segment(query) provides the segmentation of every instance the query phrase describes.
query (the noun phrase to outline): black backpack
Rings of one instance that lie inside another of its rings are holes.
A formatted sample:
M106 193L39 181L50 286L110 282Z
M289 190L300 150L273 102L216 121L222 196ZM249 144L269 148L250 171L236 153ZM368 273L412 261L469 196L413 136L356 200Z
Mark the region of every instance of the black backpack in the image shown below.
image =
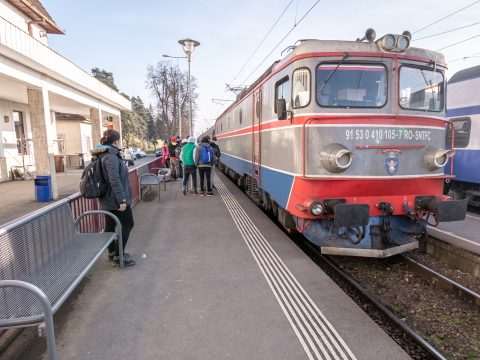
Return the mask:
M103 165L101 160L103 156L99 155L92 160L90 164L86 167L82 174L80 182L80 192L83 197L89 199L100 198L104 196L107 192L109 185L105 179L103 175Z

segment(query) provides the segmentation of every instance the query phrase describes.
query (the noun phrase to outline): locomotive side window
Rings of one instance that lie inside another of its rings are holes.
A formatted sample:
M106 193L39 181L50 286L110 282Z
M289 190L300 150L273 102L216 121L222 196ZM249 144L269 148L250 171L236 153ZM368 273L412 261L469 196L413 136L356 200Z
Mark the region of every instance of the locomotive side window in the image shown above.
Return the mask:
M385 66L380 64L353 64L323 63L318 66L316 70L316 98L319 105L324 107L363 108L381 108L387 103L387 70Z
M239 124L241 125L242 123L242 111L241 107L238 111Z
M408 66L400 66L399 104L403 109L412 110L434 111L437 112L442 111L444 107L444 78L442 72L423 68Z
M295 70L293 74L293 87L292 102L294 108L299 108L307 106L310 102L310 70L307 68L301 68Z
M454 132L454 148L465 148L468 146L469 142L471 126L471 119L467 117L457 118L452 120L452 124ZM449 126L446 131L446 148L451 148L452 138L452 130Z
M276 104L276 100L280 99L284 99L286 103L286 108L288 109L289 108L290 98L290 82L288 77L286 77L276 83L275 88L275 96L274 109L275 113L277 113Z

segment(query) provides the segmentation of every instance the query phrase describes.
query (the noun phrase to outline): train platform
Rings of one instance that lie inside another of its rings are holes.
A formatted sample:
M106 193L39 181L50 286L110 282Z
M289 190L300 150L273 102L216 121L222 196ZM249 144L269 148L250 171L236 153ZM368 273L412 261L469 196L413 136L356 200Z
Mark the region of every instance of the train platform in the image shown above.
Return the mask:
M135 226L126 249L137 262L135 266L122 270L114 268L104 259L98 261L88 278L55 316L58 358L65 359L328 359L409 359L408 355L379 327L315 264L238 189L220 173L215 181L218 190L215 197L182 196L180 182L170 182L166 193L162 192L161 202L157 202L154 193L150 202L142 202L134 208ZM45 358L45 340L35 339L0 358L31 360Z
M436 227L428 226L428 233L434 237L452 245L466 250L476 255L480 255L480 236L479 232L480 226L480 215L469 212L464 221L441 223Z

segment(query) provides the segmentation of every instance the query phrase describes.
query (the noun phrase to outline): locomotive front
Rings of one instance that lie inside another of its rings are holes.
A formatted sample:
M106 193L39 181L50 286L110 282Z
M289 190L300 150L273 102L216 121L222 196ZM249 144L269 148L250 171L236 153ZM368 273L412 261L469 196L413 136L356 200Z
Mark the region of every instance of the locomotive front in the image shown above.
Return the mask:
M447 124L445 116L445 63L441 54L423 49L409 48L410 34L396 35L388 34L376 42L307 41L298 47L290 57L294 68L303 69L303 77L293 75L292 94L285 97L276 89L277 116L299 126L297 130L301 143L301 176L294 177L286 209L292 215L297 229L327 254L384 257L417 248L419 239L425 234L427 223L435 226L438 222L464 220L466 213L466 200L454 200L443 196L444 167L453 153L445 144ZM312 69L314 80L312 99L307 96L306 76L311 76L308 69Z

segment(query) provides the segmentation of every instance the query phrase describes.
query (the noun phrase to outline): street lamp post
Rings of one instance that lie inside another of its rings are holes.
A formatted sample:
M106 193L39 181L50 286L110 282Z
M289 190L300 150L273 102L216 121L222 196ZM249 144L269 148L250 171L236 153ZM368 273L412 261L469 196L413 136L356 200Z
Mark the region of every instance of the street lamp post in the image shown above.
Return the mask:
M180 97L180 84L178 84L177 94L178 108L178 112L177 110L178 115L179 127L179 135L182 139L182 121L181 116ZM179 75L179 64L178 59L184 59L187 57L183 56L172 56L164 54L162 56L166 58L172 58L177 60L177 71ZM180 80L180 78L177 79Z
M186 55L188 63L188 76L189 98L189 105L190 127L190 136L193 136L193 123L192 116L193 118L192 103L192 97L191 74L191 58L195 47L199 46L200 44L198 41L187 38L188 39L183 39L178 41L179 44L181 44Z

